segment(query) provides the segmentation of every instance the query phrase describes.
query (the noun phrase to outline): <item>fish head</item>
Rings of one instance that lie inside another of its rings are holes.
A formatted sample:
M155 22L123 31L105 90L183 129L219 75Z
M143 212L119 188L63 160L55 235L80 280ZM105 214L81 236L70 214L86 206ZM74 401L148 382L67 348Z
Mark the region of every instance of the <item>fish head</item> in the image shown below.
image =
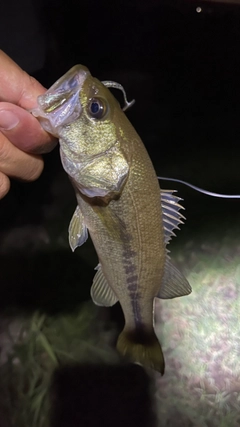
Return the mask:
M96 197L115 196L120 193L127 178L130 165L122 148L123 136L121 123L124 115L118 102L105 85L91 75L88 69L82 65L76 65L63 76L44 94L38 97L38 108L32 110L32 114L38 118L43 128L48 132L59 138L61 159L64 168L78 190L88 197Z

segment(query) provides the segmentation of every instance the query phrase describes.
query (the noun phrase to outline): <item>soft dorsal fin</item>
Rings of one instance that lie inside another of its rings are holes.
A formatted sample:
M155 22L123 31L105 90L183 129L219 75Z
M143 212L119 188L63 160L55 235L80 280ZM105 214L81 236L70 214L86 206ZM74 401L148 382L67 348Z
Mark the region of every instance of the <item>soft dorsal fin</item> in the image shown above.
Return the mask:
M178 203L182 199L173 194L176 190L161 190L161 203L163 215L163 220L165 239L166 246L174 235L175 237L174 229L179 229L179 224L183 224L186 218L179 212L180 209L184 209L182 205Z

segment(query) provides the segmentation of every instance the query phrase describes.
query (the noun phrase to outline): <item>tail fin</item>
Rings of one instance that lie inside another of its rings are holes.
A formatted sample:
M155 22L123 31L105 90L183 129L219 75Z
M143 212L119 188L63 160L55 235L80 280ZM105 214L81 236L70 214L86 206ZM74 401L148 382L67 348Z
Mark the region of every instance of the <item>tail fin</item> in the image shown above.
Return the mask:
M133 362L139 363L144 366L155 370L159 372L163 375L165 366L164 359L160 343L158 341L156 335L152 331L151 335L138 337L130 333L124 329L119 336L117 343L117 349L123 356L127 356Z

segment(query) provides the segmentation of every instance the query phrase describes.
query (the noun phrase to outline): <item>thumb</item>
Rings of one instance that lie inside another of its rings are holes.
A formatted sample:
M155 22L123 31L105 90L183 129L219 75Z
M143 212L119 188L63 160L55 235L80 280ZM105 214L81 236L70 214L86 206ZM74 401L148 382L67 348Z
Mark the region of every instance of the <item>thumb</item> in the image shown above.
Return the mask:
M17 105L5 102L0 102L0 132L13 144L20 149L27 152L36 154L39 153L46 153L52 150L56 144L56 140L51 135L44 131L37 119L27 111Z

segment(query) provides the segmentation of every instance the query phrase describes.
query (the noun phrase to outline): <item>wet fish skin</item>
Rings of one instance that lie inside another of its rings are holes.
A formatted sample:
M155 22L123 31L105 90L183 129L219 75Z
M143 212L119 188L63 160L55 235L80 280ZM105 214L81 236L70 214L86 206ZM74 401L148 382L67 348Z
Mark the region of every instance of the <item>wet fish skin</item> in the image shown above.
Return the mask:
M164 360L160 344L154 332L154 297L169 298L188 294L192 291L186 279L171 264L167 254L166 245L173 234L172 230L181 222L179 199L170 192L163 197L166 207L161 202L161 192L154 168L142 141L111 93L100 81L92 77L86 67L79 65L73 68L39 99L39 109L32 112L40 119L44 128L59 137L61 159L65 170L68 174L75 189L78 205L69 226L69 242L73 250L87 239L88 230L99 258L98 270L94 278L91 293L93 301L99 305L111 306L119 300L125 319L125 326L117 342L118 351L133 361L154 369L164 374ZM100 117L93 117L92 110L97 110L98 102L101 107L99 111Z
M163 274L166 254L163 238L163 227L161 219L160 192L158 182L152 170L150 161L144 161L145 149L134 137L133 132L127 146L132 152L134 160L130 169L127 181L118 200L111 200L106 206L92 205L91 201L84 199L81 194L77 193L78 204L83 215L99 258L102 273L121 305L125 319L125 327L118 341L117 347L119 351L131 357L132 347L132 342L136 341L135 351L144 355L147 346L151 345L152 356L144 362L153 366L163 373L164 367L163 357L160 346L153 329L153 298L158 294L160 278ZM132 358L140 361L141 355L136 354ZM95 298L92 291L93 300L98 303L100 298ZM146 179L152 175L152 180ZM100 303L105 306L108 302Z

